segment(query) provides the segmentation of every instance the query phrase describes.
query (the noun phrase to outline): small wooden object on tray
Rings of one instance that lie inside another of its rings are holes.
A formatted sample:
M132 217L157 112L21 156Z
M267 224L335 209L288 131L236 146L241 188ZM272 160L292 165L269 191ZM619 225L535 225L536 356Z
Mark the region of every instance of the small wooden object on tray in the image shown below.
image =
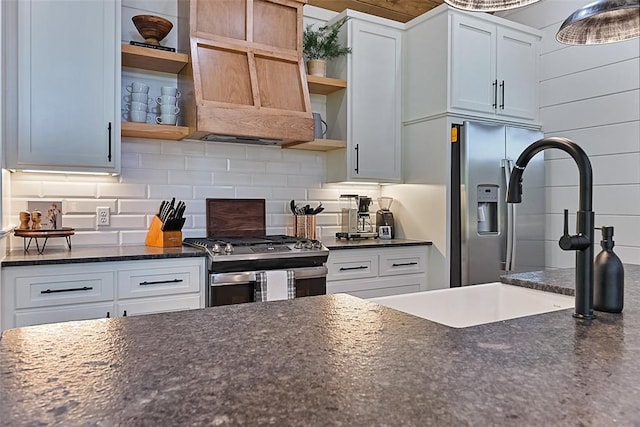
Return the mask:
M167 231L162 231L163 223L157 215L155 215L147 235L145 242L146 246L161 247L180 247L182 244L182 234L181 230Z
M35 238L36 247L39 254L43 254L48 238L65 237L68 248L71 249L71 237L75 232L74 228L65 227L57 229L22 229L18 228L14 229L14 235L18 237L23 237L23 247L25 252L27 252L32 242ZM45 239L41 247L38 240L38 239Z

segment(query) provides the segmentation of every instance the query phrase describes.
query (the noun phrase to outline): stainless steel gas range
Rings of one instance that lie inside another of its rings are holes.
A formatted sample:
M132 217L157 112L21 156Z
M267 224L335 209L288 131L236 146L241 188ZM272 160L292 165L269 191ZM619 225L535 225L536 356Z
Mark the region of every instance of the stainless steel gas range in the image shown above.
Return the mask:
M270 270L289 270L294 271L297 297L325 294L327 269L325 265L329 251L320 241L303 239L284 235L264 235L264 199L207 199L207 237L199 238L184 238L183 244L205 250L209 254L207 291L206 292L207 306L215 306L249 302L253 301L258 272ZM255 213L262 210L262 214L244 215L247 211Z

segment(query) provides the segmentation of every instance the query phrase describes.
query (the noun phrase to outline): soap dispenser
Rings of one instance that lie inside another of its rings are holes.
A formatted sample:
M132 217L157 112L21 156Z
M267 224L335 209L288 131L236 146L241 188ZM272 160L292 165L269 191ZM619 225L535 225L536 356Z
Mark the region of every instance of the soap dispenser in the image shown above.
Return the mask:
M602 237L601 243L602 251L595 257L594 274L594 309L600 311L615 313L622 313L623 305L624 281L624 271L622 263L618 256L613 251L614 243L613 239L614 227L608 226L601 227Z

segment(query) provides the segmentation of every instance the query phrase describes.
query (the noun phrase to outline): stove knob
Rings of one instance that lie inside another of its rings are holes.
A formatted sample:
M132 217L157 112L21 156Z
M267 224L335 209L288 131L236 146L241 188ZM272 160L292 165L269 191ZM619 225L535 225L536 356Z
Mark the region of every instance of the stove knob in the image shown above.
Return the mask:
M232 245L229 243L227 243L225 247L224 251L226 254L230 254L233 253L234 249Z
M218 243L214 243L212 247L212 252L216 254L221 252L221 249L219 244Z
M312 241L310 240L306 242L304 246L307 249L313 249L314 245Z
M316 249L320 249L322 248L322 244L321 241L317 240L316 240L312 243L314 243L314 248Z
M297 249L302 249L303 247L303 245L302 241L298 241L294 244L294 248Z

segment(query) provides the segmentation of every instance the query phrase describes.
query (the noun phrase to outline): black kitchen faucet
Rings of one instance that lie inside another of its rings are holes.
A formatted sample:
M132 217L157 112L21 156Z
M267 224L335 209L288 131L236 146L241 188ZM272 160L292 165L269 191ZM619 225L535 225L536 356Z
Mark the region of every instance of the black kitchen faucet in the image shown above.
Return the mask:
M572 236L568 232L568 211L564 210L564 233L559 242L559 246L566 251L572 250L576 251L575 283L575 310L574 317L585 319L593 319L593 284L594 228L594 213L592 209L592 170L590 160L582 148L569 139L556 137L549 137L538 140L526 148L521 154L517 160L509 181L507 203L520 203L522 194L522 175L528 163L533 156L546 149L555 148L565 151L573 158L579 168L579 209L577 213L577 234Z

